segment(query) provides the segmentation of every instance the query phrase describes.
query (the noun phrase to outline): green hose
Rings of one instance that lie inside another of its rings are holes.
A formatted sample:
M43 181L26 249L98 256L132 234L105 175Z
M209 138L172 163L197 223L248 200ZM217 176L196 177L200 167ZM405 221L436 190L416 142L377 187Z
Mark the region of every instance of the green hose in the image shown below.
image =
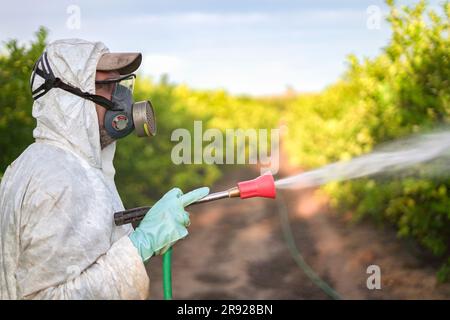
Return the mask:
M289 220L289 217L285 203L285 202L281 194L279 194L277 203L278 205L278 211L280 216L282 229L286 244L291 255L294 260L297 264L303 271L308 278L326 294L331 298L335 300L341 300L342 298L332 287L318 276L314 271L306 262L297 247L293 234Z
M163 254L162 268L163 270L163 289L164 299L167 300L171 300L172 298L172 288L171 267L172 247L170 248L169 248L167 252Z

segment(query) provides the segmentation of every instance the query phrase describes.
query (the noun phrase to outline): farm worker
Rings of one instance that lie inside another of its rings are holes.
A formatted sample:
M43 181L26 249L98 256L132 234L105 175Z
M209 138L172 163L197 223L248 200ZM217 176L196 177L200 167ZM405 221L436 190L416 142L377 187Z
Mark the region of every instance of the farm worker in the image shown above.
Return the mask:
M113 220L113 213L125 209L115 187L113 160L117 138L124 136L138 126L138 120L132 117L132 91L133 73L140 65L142 58L140 53L109 53L105 44L74 39L56 41L48 45L33 69L31 84L34 101L32 115L38 121L33 133L35 140L7 169L0 184L0 299L144 299L148 297L149 281L144 264L151 256L164 253L174 243L188 234L189 217L184 207L208 194L209 188L200 188L184 195L177 187L168 192L147 214L136 231L129 225L116 227ZM152 119L145 119L147 134L154 134ZM152 106L144 103L137 106L144 109ZM123 114L117 113L116 109L121 109Z

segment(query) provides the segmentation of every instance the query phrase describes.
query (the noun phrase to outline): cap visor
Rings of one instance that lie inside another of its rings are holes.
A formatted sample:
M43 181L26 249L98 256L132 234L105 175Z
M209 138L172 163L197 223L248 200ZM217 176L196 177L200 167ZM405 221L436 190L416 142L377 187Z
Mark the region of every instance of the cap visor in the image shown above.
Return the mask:
M129 74L135 72L139 67L142 61L142 53L104 53L101 57L97 65L97 70L102 71L117 71L121 74Z

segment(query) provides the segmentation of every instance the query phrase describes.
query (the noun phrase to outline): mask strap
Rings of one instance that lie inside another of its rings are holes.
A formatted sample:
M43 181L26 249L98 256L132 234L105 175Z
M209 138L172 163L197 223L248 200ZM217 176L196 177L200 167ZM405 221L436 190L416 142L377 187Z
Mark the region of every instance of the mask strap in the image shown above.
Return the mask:
M57 78L56 77L53 87L55 88L59 88L66 91L85 99L89 100L104 107L109 110L113 109L114 107L114 103L108 99L102 96L88 93L86 92L81 91L79 88L73 87L61 81L61 79Z
M53 87L53 83L55 79L54 75L50 67L47 56L47 52L44 52L34 66L33 71L32 79L30 84L32 89L36 74L37 74L44 79L44 83L40 85L36 90L32 90L32 95L34 100L38 99L44 95ZM38 68L40 64L41 68Z
M114 103L108 99L102 96L88 93L83 91L78 88L74 87L63 82L60 78L56 78L53 73L50 67L47 56L45 51L40 58L36 63L34 67L34 70L31 81L31 87L34 81L36 73L46 81L36 89L32 91L32 95L34 100L38 99L44 95L53 88L59 88L63 90L83 98L91 101L104 107L109 110L114 109ZM38 68L41 63L42 69Z

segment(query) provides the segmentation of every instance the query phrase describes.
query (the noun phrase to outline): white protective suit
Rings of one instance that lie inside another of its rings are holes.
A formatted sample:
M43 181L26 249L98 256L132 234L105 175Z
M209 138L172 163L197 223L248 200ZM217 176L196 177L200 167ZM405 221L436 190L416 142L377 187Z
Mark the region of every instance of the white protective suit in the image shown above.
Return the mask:
M33 104L33 116L38 121L33 133L35 140L6 170L0 186L0 299L146 299L149 291L149 280L142 260L128 236L132 231L131 225L116 227L113 220L113 213L124 209L115 186L113 160L115 149L115 142L101 151L98 122L94 103L55 87ZM74 39L53 42L46 49L51 67L56 77L84 91L95 93L95 80L96 66L100 56L109 50L103 44ZM35 88L42 82L37 81Z

